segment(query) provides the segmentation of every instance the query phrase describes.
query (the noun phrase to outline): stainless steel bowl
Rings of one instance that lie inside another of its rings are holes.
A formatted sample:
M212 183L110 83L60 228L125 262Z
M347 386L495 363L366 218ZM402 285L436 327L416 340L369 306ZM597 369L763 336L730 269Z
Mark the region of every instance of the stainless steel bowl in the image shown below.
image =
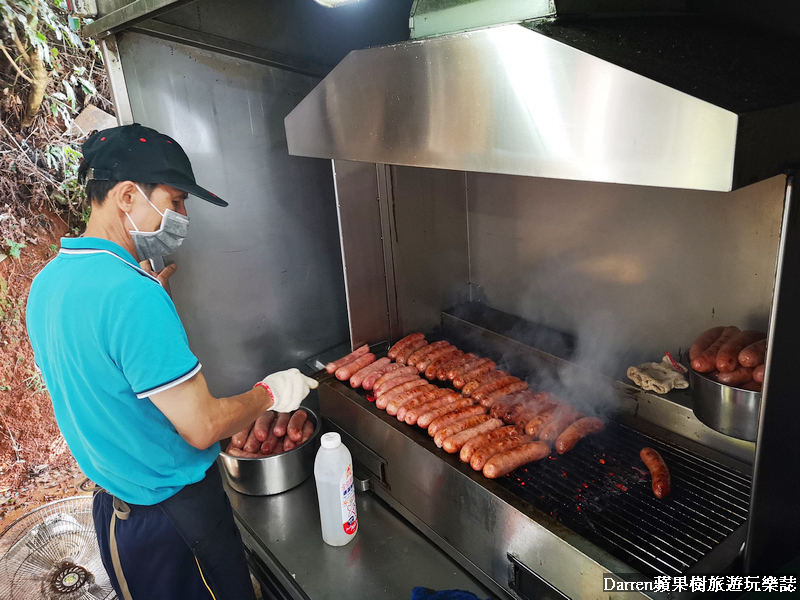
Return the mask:
M755 441L757 436L761 397L761 393L728 386L717 382L700 373L690 369L690 381L694 412L698 419L706 425L719 432L742 440Z
M218 459L222 466L228 482L233 489L243 494L261 496L281 493L299 485L313 473L313 466L321 432L321 422L317 414L308 408L302 407L308 414L308 419L314 423L314 433L308 441L295 449L277 455L258 458L239 458L221 452Z

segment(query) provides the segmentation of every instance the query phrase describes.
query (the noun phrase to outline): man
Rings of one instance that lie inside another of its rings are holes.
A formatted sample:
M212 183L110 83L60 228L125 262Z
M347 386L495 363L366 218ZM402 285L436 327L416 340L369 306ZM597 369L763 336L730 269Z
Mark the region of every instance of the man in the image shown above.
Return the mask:
M120 599L161 600L195 599L238 600L254 598L243 549L215 461L219 451L218 441L249 427L265 410L294 411L316 383L293 369L270 375L242 395L216 399L209 393L199 362L189 349L187 337L171 299L162 286L176 269L173 265L156 274L143 262L175 251L189 230L184 201L190 193L223 208L227 203L196 184L188 157L174 139L136 124L100 131L86 141L81 169L92 210L84 237L63 239L60 253L34 278L28 302L27 325L36 360L52 398L58 424L83 473L104 489L94 497L94 520L104 564Z

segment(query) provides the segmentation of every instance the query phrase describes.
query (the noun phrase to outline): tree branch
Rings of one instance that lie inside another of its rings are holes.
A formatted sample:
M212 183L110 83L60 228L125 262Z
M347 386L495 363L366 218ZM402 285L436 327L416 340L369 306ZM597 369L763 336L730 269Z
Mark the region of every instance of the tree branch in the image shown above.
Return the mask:
M11 64L16 70L19 75L29 83L33 83L33 80L23 73L23 72L9 54L4 44L0 41L0 50L5 56Z
M22 44L16 29L16 25L12 23L13 40L18 52L25 63L30 66L30 56L26 51L23 44Z

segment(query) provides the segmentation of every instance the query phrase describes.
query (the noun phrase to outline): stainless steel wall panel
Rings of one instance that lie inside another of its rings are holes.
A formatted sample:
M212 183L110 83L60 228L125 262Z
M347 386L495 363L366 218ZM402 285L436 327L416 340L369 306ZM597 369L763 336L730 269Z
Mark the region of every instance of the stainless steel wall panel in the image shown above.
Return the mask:
M344 266L350 336L353 347L390 339L386 277L382 238L382 228L378 197L378 179L375 164L342 161L333 161L342 258Z
M726 194L575 182L469 173L467 177L472 282L483 289L489 306L596 341L579 347L590 367L602 368L625 352L652 360L669 351L686 350L699 332L721 323L766 330L772 297L781 220L784 177L778 177Z
M394 229L393 233L395 282L400 333L404 335L416 330L427 331L438 325L441 319L441 311L454 305L469 282L469 262L465 184L464 174L460 172L416 168L394 167L392 171Z
M270 372L300 364L305 359L347 339L347 319L330 162L295 158L287 154L283 118L317 84L317 79L137 34L119 34L119 47L135 120L170 134L180 142L191 159L197 180L231 203L224 209L196 199L189 200L190 235L174 258L180 268L171 281L173 297L195 353L201 362L212 393L220 395L239 393ZM147 318L124 314L120 318Z

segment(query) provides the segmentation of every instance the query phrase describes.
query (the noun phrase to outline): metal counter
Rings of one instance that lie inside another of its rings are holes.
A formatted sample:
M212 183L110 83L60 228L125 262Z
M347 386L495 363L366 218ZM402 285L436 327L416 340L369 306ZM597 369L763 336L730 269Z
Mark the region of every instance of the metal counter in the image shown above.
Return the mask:
M371 492L356 492L359 528L354 540L344 547L330 547L322 541L314 480L312 476L298 487L278 495L261 497L242 495L226 487L246 546L252 556L279 585L277 590L262 590L265 600L273 593L279 598L308 599L313 600L410 599L412 587L421 586L437 590L458 589L470 591L484 599L492 595L462 568L414 528L396 512Z

